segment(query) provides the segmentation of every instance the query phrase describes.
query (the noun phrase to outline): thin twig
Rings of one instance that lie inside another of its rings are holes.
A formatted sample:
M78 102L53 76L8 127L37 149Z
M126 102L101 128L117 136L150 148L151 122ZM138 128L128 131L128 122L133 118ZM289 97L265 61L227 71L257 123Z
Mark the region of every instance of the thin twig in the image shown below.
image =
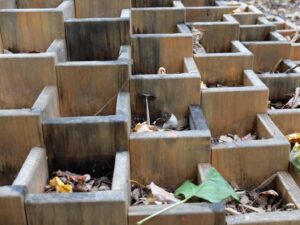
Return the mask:
M270 72L275 73L283 59L284 58L280 58L280 60L276 63L272 69L272 71Z
M115 98L117 98L118 95L121 90L122 92L122 89L126 86L129 81L129 79L124 82L124 83L114 96L112 96L99 110L93 115L95 116L99 115Z
M288 73L293 70L300 66L300 64L298 64L293 67L288 69L283 73Z

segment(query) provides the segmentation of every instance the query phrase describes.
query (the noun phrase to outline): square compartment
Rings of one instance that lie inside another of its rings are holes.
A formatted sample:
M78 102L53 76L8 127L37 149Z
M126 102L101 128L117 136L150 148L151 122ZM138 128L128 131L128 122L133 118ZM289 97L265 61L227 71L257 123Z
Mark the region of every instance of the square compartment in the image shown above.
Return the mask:
M14 52L44 52L51 44L56 39L62 39L65 37L64 20L74 18L75 13L73 0L63 1L53 1L49 0L45 1L29 0L20 0L25 8L0 9L0 27L3 45ZM43 6L54 6L51 8L40 8L40 4ZM36 8L27 8L27 7L36 6Z
M274 212L256 213L250 213L239 215L230 216L226 216L226 225L255 225L259 224L270 225L276 224L285 225L298 224L300 219L299 215L300 209L299 211L300 204L299 199L300 191L295 182L291 176L288 172L283 172L279 171L269 175L277 174L268 186L267 190L271 189L276 191L282 198L286 202L292 203L296 205L297 210L291 211ZM206 175L210 165L204 164L199 164L199 168L200 180L205 180ZM235 180L236 176L235 172L231 173L233 174L229 174L228 180L229 182ZM239 186L244 189L249 190L249 187L245 186ZM218 171L223 175L223 170ZM236 172L239 173L237 169Z
M46 162L47 161L45 149L35 147L29 152L30 149L27 150L28 154L26 160L24 158L23 162L17 164L12 162L7 161L7 167L5 170L5 176L3 177L1 173L0 182L0 205L3 206L0 212L0 219L1 223L5 224L14 225L26 225L27 223L25 213L24 201L26 192L35 190L37 187L31 183L35 182L40 179L43 180L44 176L41 176L40 170L43 170Z

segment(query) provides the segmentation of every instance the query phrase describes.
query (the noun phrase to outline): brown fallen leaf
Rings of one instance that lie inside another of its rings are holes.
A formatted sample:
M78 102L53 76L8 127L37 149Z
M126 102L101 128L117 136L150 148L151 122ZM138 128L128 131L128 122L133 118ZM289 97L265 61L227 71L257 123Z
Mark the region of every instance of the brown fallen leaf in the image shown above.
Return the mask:
M166 74L166 69L164 67L160 67L158 70L157 74Z
M271 196L279 196L279 195L276 191L272 190L268 190L268 191L261 192L260 195Z
M296 107L300 106L300 87L297 87L295 91L294 96L285 104L285 108L286 107L293 109L298 108Z

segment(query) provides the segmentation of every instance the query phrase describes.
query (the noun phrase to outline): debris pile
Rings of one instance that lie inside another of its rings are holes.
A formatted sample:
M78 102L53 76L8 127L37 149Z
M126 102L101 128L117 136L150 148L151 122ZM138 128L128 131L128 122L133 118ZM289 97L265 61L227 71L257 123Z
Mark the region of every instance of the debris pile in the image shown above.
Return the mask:
M221 135L220 137L216 138L212 138L212 144L230 143L241 141L257 140L258 138L256 134L255 133L253 134L250 133L243 137L239 137L239 136L235 134L231 134Z
M292 109L299 108L300 104L300 87L297 87L294 93L293 94L289 94L286 96L291 96L289 100L285 103L283 102L285 101L277 101L269 102L269 108L272 109Z
M111 184L112 184L110 179L106 177L96 178L92 178L89 174L81 175L69 172L70 171L61 171L59 170L53 173L53 177L49 182L49 184L45 187L45 191L46 193L53 192L63 193L78 192L94 192L111 190Z

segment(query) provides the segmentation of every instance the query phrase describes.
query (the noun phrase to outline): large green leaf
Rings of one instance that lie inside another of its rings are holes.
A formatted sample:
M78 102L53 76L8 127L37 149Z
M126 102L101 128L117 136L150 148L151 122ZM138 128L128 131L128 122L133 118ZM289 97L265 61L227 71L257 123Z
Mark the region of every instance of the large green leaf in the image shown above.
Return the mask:
M290 160L296 171L299 177L300 175L300 145L296 143L293 148L290 154Z
M218 203L223 201L231 197L234 199L239 200L239 197L225 179L220 175L216 169L212 167L208 173L206 181L205 181L200 185L196 185L189 181L185 181L176 191L175 194L178 195L182 195L187 199L191 198L192 197L197 197L208 201L214 203Z

